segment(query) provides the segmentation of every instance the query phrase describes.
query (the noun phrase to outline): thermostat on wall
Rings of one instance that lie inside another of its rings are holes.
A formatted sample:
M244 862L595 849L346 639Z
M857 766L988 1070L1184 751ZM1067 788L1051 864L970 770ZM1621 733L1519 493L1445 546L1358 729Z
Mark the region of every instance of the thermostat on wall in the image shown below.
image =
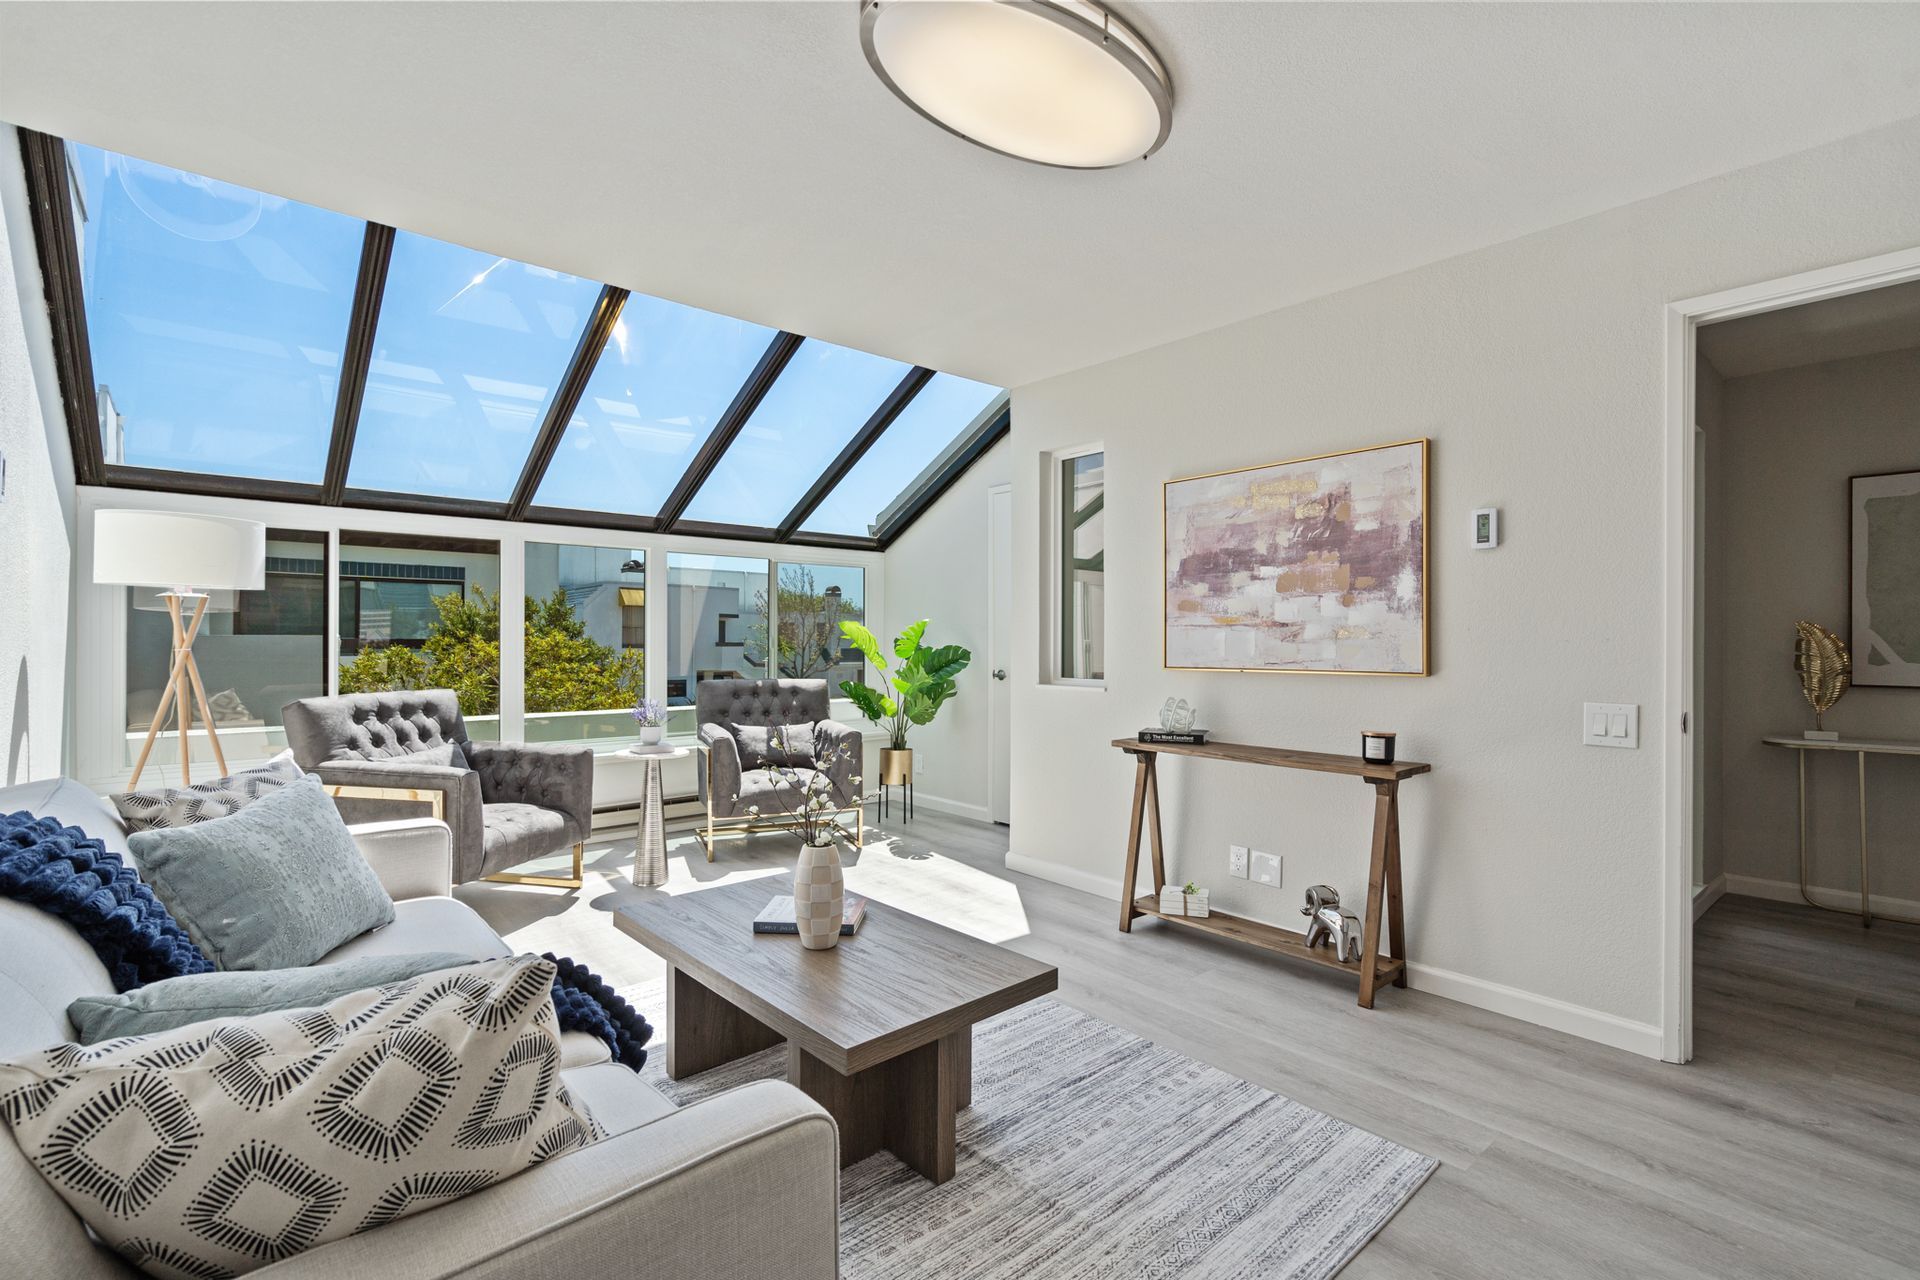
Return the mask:
M1472 544L1474 549L1491 549L1497 547L1499 542L1499 513L1497 508L1485 508L1473 511L1473 539Z

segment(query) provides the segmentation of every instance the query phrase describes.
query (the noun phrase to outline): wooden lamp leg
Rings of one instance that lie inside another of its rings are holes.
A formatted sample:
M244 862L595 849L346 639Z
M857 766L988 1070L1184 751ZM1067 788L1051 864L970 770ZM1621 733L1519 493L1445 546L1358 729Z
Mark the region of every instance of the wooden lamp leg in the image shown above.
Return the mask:
M191 685L186 673L191 660L191 648L205 613L206 598L202 597L190 624L183 627L180 609L180 596L167 592L162 598L166 600L173 631L174 650L168 678L128 784L130 790L136 787L169 710L177 705L181 721L180 735L180 757L183 785L190 785L189 732ZM211 715L205 712L203 699L203 718L211 731Z

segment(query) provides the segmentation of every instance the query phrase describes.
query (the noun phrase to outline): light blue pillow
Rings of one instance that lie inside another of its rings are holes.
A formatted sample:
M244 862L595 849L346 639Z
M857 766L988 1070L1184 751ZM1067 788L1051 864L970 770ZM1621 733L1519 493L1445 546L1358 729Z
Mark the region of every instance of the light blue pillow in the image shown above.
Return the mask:
M333 964L292 969L201 973L161 980L124 993L82 997L69 1004L67 1013L82 1044L165 1031L207 1020L322 1006L349 994L428 973L473 964L474 956L451 952L356 957Z
M129 836L129 848L143 878L210 961L220 970L263 970L305 967L347 941L393 920L394 906L317 779L309 777L271 792L229 816L174 829L158 828Z

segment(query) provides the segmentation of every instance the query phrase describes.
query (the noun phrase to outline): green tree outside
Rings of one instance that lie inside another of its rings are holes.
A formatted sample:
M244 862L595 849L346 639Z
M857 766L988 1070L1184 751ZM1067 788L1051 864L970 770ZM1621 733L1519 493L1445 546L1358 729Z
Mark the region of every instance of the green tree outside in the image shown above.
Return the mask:
M493 715L499 712L501 594L476 587L470 596L449 593L434 600L440 616L419 649L391 645L363 649L340 669L339 686L342 693L445 687L456 692L464 715ZM593 640L567 602L563 588L543 600L525 599L527 713L625 709L637 702L644 687L644 658L638 650L617 650Z

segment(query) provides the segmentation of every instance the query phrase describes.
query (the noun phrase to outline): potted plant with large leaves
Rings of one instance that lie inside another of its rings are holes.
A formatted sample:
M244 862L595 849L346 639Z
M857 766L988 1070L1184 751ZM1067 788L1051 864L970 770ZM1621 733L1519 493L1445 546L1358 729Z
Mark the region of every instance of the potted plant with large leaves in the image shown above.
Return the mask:
M843 681L839 689L872 722L888 731L889 746L881 751L881 782L886 786L912 783L912 753L907 741L909 727L931 724L942 705L956 693L955 677L970 664L972 653L961 645L929 647L922 642L930 621L922 619L905 628L893 643L893 656L899 665L891 665L873 633L859 622L841 621L840 631L861 653L891 691L886 692L855 681Z

